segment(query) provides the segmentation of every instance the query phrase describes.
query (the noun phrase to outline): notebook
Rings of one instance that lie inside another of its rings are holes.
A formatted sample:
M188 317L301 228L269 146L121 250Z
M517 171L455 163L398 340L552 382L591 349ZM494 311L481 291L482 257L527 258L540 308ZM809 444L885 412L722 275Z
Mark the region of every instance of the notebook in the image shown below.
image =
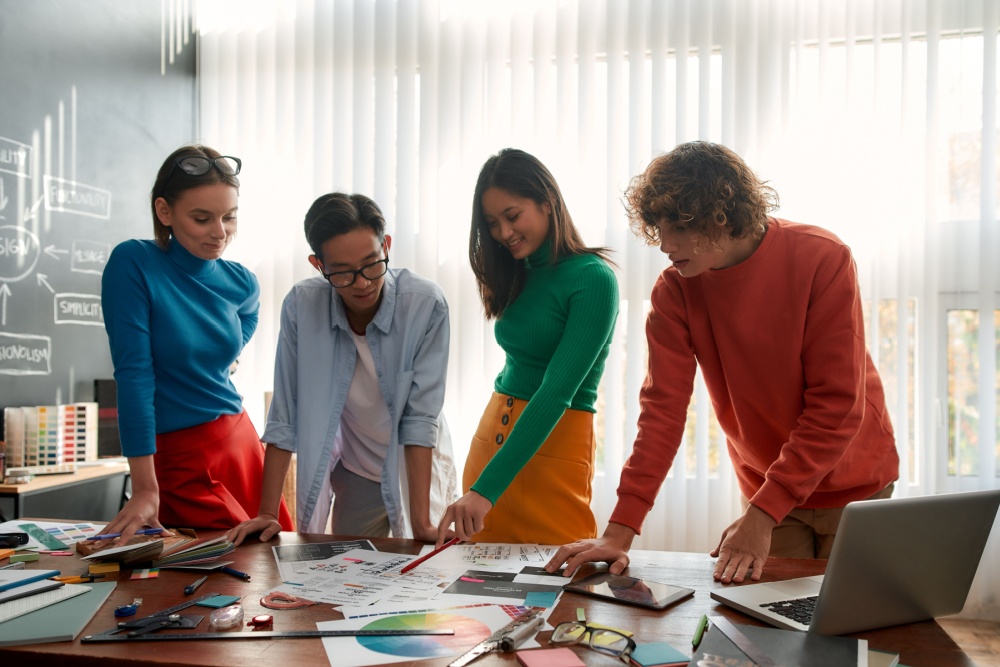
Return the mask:
M962 611L1000 505L1000 490L851 502L845 509L824 575L777 582L735 585L713 590L710 594L713 599L780 628L837 635L932 619ZM775 610L784 610L787 601L812 599L814 610L811 617L792 618Z
M58 590L72 589L78 592L72 597L19 616L0 624L0 646L7 646L65 641L73 641L91 620L114 590L117 582L96 582L85 585L67 585Z

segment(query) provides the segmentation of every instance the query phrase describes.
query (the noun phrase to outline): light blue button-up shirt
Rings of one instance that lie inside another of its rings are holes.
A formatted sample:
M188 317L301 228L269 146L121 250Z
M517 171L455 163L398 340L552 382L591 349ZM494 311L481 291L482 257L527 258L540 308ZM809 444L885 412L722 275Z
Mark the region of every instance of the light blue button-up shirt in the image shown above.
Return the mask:
M340 457L340 419L346 402L358 356L341 299L323 276L297 282L283 302L275 367L274 392L262 441L297 454L297 526L301 532L325 532L332 499L329 473ZM366 340L372 353L380 391L394 426L381 474L382 492L393 536L411 537L402 447L410 445L435 447L431 497L431 520L437 519L455 496L456 477L447 430L442 414L450 337L448 307L440 286L405 269L391 269L386 273L380 308L366 330Z

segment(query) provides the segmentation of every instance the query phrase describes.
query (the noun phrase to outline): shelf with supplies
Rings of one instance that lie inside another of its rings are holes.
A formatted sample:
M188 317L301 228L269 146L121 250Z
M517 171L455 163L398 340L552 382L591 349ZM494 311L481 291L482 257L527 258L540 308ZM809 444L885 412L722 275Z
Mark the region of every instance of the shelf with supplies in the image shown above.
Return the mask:
M82 519L102 522L112 520L124 503L129 493L130 482L128 465L125 458L101 460L76 464L76 472L39 475L24 483L14 484L0 484L0 522L24 517L53 518L65 515L70 507Z

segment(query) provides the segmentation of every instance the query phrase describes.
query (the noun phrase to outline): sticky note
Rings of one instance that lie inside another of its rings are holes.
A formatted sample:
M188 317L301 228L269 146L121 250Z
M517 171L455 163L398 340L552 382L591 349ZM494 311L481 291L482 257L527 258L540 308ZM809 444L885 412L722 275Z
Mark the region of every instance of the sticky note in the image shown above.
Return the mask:
M685 664L690 660L690 656L686 655L667 643L661 642L652 642L638 645L631 655L630 658L641 667L683 662Z
M158 577L159 570L155 568L150 569L140 569L134 570L130 577L130 580L152 579Z
M0 549L0 559L3 559L8 557L14 554L16 550L12 549Z
M214 608L221 608L239 601L241 599L237 596L233 596L219 595L196 603L196 605Z
M549 648L517 651L515 655L519 663L525 667L585 667L585 663L568 647L560 647L558 648Z
M559 592L537 592L529 592L526 596L524 606L529 607L543 607L548 608L554 606Z

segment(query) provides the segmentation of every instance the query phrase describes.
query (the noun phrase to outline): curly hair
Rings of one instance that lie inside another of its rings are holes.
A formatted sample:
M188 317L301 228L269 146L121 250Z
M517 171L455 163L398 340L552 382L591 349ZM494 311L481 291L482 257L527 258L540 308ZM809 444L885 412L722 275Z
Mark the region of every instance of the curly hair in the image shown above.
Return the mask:
M679 144L671 151L655 158L643 173L633 178L625 192L625 206L631 230L652 245L660 243L659 222L682 224L691 232L716 244L724 234L733 239L749 237L760 238L766 233L768 213L778 208L778 196L775 190L757 177L739 155L723 145L700 141Z

